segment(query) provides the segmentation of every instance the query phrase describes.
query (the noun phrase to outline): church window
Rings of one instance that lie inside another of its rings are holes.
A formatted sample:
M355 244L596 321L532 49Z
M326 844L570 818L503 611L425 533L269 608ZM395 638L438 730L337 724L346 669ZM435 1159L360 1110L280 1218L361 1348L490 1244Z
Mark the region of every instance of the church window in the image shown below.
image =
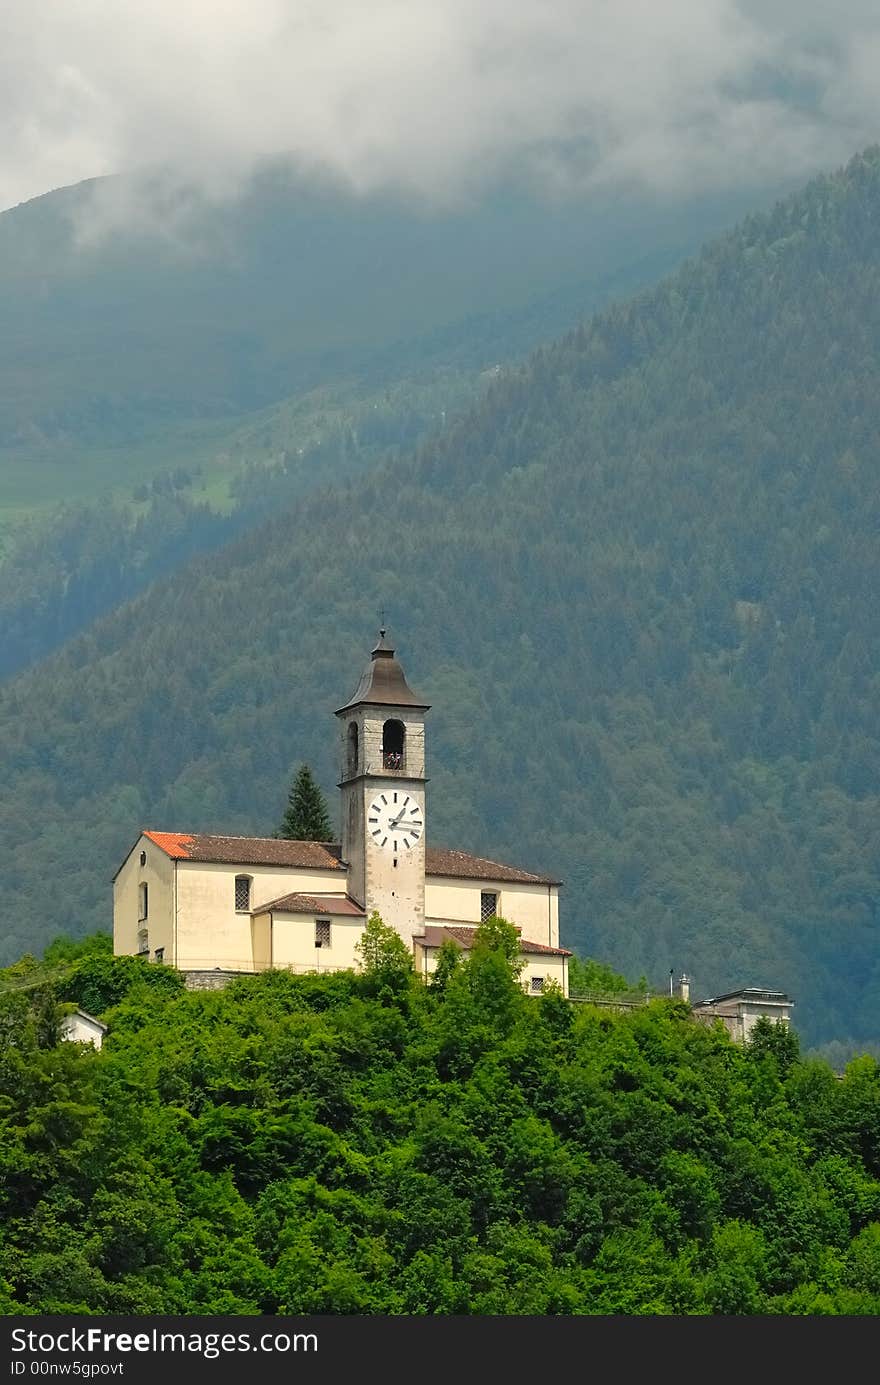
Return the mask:
M396 771L404 769L405 728L402 722L394 718L385 722L383 726L382 755L383 768Z
M331 925L329 920L318 919L315 923L315 947L326 947L330 946L331 938Z
M142 881L139 886L139 911L138 915L139 921L147 920L148 914L148 884Z
M535 994L542 993L544 988L544 977L533 975L530 979L530 991Z
M497 915L497 906L498 898L497 893L485 891L481 893L481 906L480 913L481 923Z
M352 777L358 773L359 747L359 736L357 723L353 721L348 724L347 739L347 746L346 769L347 776Z
M138 931L138 955L149 955L149 941L147 928L140 928Z
M236 912L249 912L251 905L251 886L252 882L250 877L241 875L235 877L235 888L234 895Z

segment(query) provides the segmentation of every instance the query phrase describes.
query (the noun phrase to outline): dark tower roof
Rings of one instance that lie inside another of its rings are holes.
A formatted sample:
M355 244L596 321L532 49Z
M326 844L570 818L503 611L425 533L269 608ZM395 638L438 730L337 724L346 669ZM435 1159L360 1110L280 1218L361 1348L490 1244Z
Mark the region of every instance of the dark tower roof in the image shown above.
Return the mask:
M420 700L408 686L402 667L394 655L394 649L386 639L386 631L383 627L379 633L379 639L371 654L371 658L350 701L338 710L337 714L350 710L359 705L365 704L399 706L428 711L429 705Z

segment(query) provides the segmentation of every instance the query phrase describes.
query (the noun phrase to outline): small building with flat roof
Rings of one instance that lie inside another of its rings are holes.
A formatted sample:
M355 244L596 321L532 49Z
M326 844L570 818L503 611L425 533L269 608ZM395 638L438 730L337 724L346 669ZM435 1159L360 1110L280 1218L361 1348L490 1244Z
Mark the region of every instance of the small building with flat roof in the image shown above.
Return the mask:
M763 1017L789 1026L794 1003L784 991L755 987L747 987L694 1003L692 1007L694 1019L710 1025L717 1019L721 1020L733 1040L739 1043L747 1043L758 1020Z

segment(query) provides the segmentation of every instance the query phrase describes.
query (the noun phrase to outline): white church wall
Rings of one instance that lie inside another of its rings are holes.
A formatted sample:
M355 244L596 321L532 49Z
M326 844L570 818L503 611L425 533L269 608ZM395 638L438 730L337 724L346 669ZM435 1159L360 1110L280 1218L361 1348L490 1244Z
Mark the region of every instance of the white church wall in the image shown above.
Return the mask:
M312 915L274 913L273 917L272 936L272 965L277 968L289 967L297 971L323 971L345 969L359 969L360 959L355 949L364 929L364 919L348 916ZM330 945L315 946L316 920L330 917Z
M240 866L182 861L178 865L178 884L177 965L181 968L215 966L244 970L253 967L253 940L250 912L235 912L235 877L246 874L251 880L251 909L292 892L313 894L344 893L347 880L343 872L260 866Z
M531 994L539 994L553 982L560 987L564 995L568 996L568 977L567 958L563 956L532 954L526 956L525 965L521 973L521 982L525 990Z
M428 876L425 886L425 923L459 922L478 925L481 919L481 895L484 890L498 894L497 910L501 917L520 927L523 938L553 946L559 946L558 890L554 886Z
M272 964L271 915L267 913L252 918L251 925L252 951L254 970L260 972L270 968Z
M144 931L150 956L154 958L157 949L164 949L164 962L174 964L173 894L174 864L163 851L142 834L114 880L114 953L119 954L138 954L142 949ZM147 918L141 919L142 884L147 886ZM141 866L141 854L147 859Z

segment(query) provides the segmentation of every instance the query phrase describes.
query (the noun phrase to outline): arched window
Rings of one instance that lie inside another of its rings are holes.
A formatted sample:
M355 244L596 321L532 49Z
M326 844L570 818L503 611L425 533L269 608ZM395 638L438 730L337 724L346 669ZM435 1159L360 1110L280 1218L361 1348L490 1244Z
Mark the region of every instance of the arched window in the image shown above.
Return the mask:
M405 729L403 723L395 718L385 722L383 726L382 755L383 767L388 770L400 770L404 769Z
M355 776L358 772L359 743L358 734L358 725L354 720L348 723L347 738L346 774L350 777Z
M251 907L251 878L244 875L239 875L235 877L235 886L234 895L236 912L249 912Z

